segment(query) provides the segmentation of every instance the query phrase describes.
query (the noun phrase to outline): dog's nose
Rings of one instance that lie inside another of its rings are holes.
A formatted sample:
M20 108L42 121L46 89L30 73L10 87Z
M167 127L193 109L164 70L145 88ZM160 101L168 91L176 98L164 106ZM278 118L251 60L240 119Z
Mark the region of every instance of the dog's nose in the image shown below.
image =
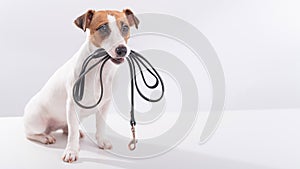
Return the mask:
M122 45L118 46L115 50L115 51L117 55L117 56L124 57L125 56L127 52L127 48L125 46Z

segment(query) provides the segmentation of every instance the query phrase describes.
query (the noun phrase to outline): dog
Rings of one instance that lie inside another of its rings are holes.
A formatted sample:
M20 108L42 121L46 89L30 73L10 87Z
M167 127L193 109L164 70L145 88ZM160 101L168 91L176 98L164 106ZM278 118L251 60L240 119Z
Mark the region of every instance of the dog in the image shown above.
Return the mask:
M87 57L97 49L102 48L111 56L109 63L105 64L103 72L103 78L104 94L101 102L96 109L96 138L99 148L104 149L111 149L112 145L109 140L105 137L105 121L112 95L111 87L113 78L117 69L129 54L130 50L127 44L130 34L130 28L134 26L137 30L139 24L139 20L129 8L122 11L110 10L103 10L97 11L93 10L89 10L84 14L80 16L74 21L75 25L87 33L87 38L77 53L53 74L40 91L34 96L30 100L27 104L24 110L24 122L25 134L28 139L46 144L54 144L56 141L51 132L62 129L64 134L68 134L67 143L62 159L65 162L73 162L77 160L80 147L79 140L83 135L79 128L79 121L75 109L76 104L73 99L73 86L80 73L82 64ZM83 98L92 101L98 97L93 93L99 93L100 89L100 84L95 83L95 78L99 77L99 69L93 71L86 75L85 86L85 95L94 97L87 98ZM76 110L80 120L93 114L82 109Z

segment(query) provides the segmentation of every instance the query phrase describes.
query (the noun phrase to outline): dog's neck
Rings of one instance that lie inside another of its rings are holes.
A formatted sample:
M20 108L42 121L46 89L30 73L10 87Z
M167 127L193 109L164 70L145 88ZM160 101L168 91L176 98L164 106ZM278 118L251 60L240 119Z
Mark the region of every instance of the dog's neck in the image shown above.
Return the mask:
M76 59L79 64L83 62L84 58L85 59L93 52L98 48L95 46L87 39L81 46L77 53L76 54Z

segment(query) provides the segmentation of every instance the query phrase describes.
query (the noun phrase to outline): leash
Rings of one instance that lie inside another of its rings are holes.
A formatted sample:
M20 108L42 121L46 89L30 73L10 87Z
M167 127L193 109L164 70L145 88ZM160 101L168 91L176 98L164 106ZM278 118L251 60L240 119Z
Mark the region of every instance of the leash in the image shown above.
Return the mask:
M142 98L147 101L152 102L156 102L162 99L164 92L164 86L162 78L148 60L146 60L143 56L136 52L131 50L130 55L126 58L129 68L130 72L131 84L131 104L130 117L130 121L132 136L132 140L129 142L128 147L131 151L135 149L137 141L135 137L135 130L136 122L134 116L134 85L137 91ZM102 99L103 95L103 82L102 77L103 69L108 60L111 58L105 50L102 48L98 49L86 58L83 63L82 66L79 77L75 82L73 88L73 98L76 104L80 107L86 109L91 109L99 105ZM85 75L87 74L94 68L101 63L100 70L100 95L96 103L91 105L84 105L80 103L83 97L84 92L85 80ZM161 94L157 99L152 99L146 96L141 92L136 79L136 66L140 74L145 85L150 89L156 89L160 82L161 86ZM142 66L155 78L155 82L153 85L149 85L146 80L142 70ZM100 59L89 67L88 66L91 60Z

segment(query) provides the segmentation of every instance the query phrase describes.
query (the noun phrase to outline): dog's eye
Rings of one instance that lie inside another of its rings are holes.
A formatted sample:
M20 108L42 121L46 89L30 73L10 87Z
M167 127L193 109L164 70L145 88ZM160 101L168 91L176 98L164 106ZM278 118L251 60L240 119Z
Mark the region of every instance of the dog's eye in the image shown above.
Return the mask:
M108 25L106 24L102 25L97 29L97 30L101 32L108 32Z
M128 25L122 25L121 30L123 34L128 34L126 33L130 30L129 29Z

